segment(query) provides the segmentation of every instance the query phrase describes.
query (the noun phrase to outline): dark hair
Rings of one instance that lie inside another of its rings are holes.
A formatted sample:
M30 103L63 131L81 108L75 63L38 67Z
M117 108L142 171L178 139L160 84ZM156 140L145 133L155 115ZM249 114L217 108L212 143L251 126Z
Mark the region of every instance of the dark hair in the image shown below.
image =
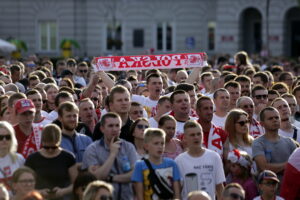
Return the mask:
M259 90L267 90L264 86L260 85L257 85L253 87L251 91L251 96L254 97L255 96L255 92Z
M260 121L264 121L265 119L265 112L268 111L277 111L277 109L273 107L269 106L270 107L267 107L261 110L259 114Z
M279 92L276 90L271 89L269 90L268 91L268 96L269 94L272 95L278 95L278 98L280 96Z
M258 72L254 74L253 78L258 77L260 77L262 81L264 84L268 83L269 79L268 75L264 72Z
M77 110L75 111L79 112L79 110L76 104L72 102L66 102L62 103L60 106L59 104L58 110L58 114L61 118L63 115L64 111L70 112L74 110Z
M234 78L239 77L235 74L231 73L227 75L224 77L224 83L226 83L230 81L236 79Z
M119 118L121 120L120 116L116 113L112 112L109 112L107 113L101 117L100 124L100 126L104 127L103 126L105 125L106 121L106 119L111 118Z
M27 97L31 95L41 94L40 93L37 89L31 89L27 91L26 94Z
M59 103L60 99L65 98L73 98L72 94L68 93L70 92L63 91L61 92L60 92L56 95L55 100L54 102L56 107L59 107Z
M72 191L74 199L75 200L79 200L79 198L76 193L76 190L80 187L86 188L88 184L98 179L95 176L89 172L81 172L76 178L73 184L73 193ZM83 190L84 192L84 189Z
M149 124L148 120L145 118L139 118L135 120L131 125L129 131L129 136L134 138L133 134L135 129L137 125L140 121L144 121L148 123Z
M291 72L287 72L285 71L281 73L278 78L279 81L285 81L285 79L287 75L291 75L293 77L292 73Z
M295 95L299 90L300 92L300 85L296 86L293 90L292 93L295 97Z
M42 82L46 84L51 83L57 84L56 83L56 82L54 78L52 77L48 77L42 80Z
M170 97L166 96L161 96L159 99L157 104L160 105L166 101L170 101Z
M131 106L143 106L138 102L131 102Z
M231 184L227 184L224 189L222 195L224 197L228 196L229 194L229 189L234 188L236 188L244 192L242 193L245 193L245 191L241 185L237 183L229 183Z
M151 78L161 78L161 75L156 73L153 73L149 74L146 78L146 83L149 84Z
M205 100L211 101L213 100L209 97L205 96L200 96L202 97L199 97L196 103L196 109L199 109L201 106L202 101L207 101Z
M158 122L158 127L162 127L165 123L167 121L171 120L175 122L176 122L175 118L173 116L169 115L165 115L161 117L160 118Z
M174 99L176 95L181 94L187 94L185 91L181 90L176 90L178 91L174 91L170 97L170 101L172 105L174 103Z
M238 82L234 81L231 81L227 82L224 86L225 90L226 89L229 87L237 88L241 86L240 85Z
M216 90L213 94L213 99L216 99L218 97L218 93L221 92L229 92L224 88L220 88Z
M212 76L213 78L213 76L212 72L205 72L201 74L200 79L202 83L204 79L204 78L208 76Z
M13 106L14 101L21 99L26 98L26 95L23 93L15 93L11 95L8 100L8 107L12 108L14 105Z
M239 82L251 82L251 80L248 76L244 75L241 75L237 76L234 80L234 81Z
M195 89L194 85L187 83L181 83L177 85L174 90L177 91L178 90L182 90L186 92L190 91L195 90Z
M283 72L284 71L282 66L277 65L273 65L275 66L272 66L271 70L270 70L272 74L278 72Z

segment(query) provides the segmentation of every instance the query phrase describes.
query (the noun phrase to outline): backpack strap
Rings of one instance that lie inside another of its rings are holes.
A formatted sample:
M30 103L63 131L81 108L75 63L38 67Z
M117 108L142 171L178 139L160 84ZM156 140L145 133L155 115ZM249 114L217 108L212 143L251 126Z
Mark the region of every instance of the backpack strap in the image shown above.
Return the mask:
M294 125L293 127L294 131L293 134L293 138L296 142L297 140L297 129Z
M145 163L150 171L150 173L153 173L154 171L154 169L153 169L151 164L149 160L145 158L142 158L142 161L143 159Z

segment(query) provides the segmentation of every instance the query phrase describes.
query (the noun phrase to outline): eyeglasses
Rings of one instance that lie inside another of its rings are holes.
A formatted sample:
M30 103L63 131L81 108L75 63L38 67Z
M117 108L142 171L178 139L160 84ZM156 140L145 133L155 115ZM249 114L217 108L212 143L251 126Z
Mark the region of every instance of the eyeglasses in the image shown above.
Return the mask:
M51 149L54 150L58 148L58 146L43 146L43 148L47 150Z
M268 95L256 95L255 98L260 99L267 99Z
M243 126L249 123L249 120L247 120L243 121L235 122L237 123L241 126Z
M244 105L243 108L246 109L255 107L251 104L252 105Z
M87 73L89 71L87 70L79 70L80 73Z
M267 182L261 183L268 186L275 186L279 183L275 181L270 181L272 182Z
M142 116L143 112L144 111L133 111L132 114L137 115L137 114L141 114Z
M0 135L0 141L3 141L4 139L7 140L11 140L11 135Z
M33 179L26 179L22 180L17 181L22 184L31 184L35 183L35 180Z
M245 200L244 199L244 197L238 194L234 193L230 193L229 196L233 199Z
M101 195L99 199L100 200L113 200L113 197L109 195Z
M147 125L138 124L137 127L137 128L142 129L146 129L150 127Z
M98 101L99 99L96 97L92 97L94 98L89 98L94 101Z

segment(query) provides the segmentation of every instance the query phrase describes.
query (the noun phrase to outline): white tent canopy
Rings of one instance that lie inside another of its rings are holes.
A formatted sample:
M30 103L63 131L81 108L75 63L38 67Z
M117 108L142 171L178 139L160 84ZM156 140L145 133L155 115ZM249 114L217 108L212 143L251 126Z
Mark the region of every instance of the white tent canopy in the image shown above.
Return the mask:
M8 42L4 40L0 39L0 52L8 53L12 53L11 52L16 50L16 46L15 45Z

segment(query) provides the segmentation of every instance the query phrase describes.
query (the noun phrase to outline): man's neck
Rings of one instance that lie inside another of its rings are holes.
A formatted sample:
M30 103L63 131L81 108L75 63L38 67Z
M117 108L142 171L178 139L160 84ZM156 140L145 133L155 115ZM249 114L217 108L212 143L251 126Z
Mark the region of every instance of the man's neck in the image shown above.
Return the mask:
M177 121L185 122L185 121L189 120L189 114L185 114L179 113L174 112L174 116Z
M154 117L155 121L157 121L158 122L160 118L163 114L158 112L157 112L155 116Z
M43 118L40 111L37 111L35 114L34 123L39 123Z
M274 200L276 195L274 194L275 195L270 195L262 194L261 196L263 200Z
M26 126L19 124L19 127L24 134L28 136L29 135L32 133L32 123L30 126Z
M80 121L82 122L88 126L91 132L93 132L93 131L95 127L95 122L92 118L92 120L84 121Z
M144 140L142 139L134 138L134 143L137 150L139 149L143 149L144 147Z
M219 117L225 117L227 115L227 111L226 110L216 109L215 115L217 115Z
M62 131L62 133L71 137L72 137L76 132L75 128L74 130L67 130L63 128Z
M149 159L151 163L158 165L162 163L162 157L156 157L149 155Z
M53 103L49 103L48 101L47 106L48 104L48 109L51 110L56 110L55 104Z
M278 140L279 136L278 134L278 130L274 130L276 131L272 130L271 131L269 130L265 130L265 132L264 137L269 140L274 142Z
M160 96L152 95L150 93L149 98L149 99L155 101L159 100Z
M289 132L293 130L293 127L290 121L288 120L284 121L283 122L282 120L280 129L284 131Z
M200 146L201 147L196 147L188 148L188 154L193 157L198 157L202 156L205 151L205 149L204 149Z
M122 122L122 127L127 123L129 116L128 118L128 113L120 113L122 114L118 113L121 118Z
M211 128L212 124L211 125L211 121L207 122L200 119L199 118L199 122L202 127L203 131L205 132L209 132Z

